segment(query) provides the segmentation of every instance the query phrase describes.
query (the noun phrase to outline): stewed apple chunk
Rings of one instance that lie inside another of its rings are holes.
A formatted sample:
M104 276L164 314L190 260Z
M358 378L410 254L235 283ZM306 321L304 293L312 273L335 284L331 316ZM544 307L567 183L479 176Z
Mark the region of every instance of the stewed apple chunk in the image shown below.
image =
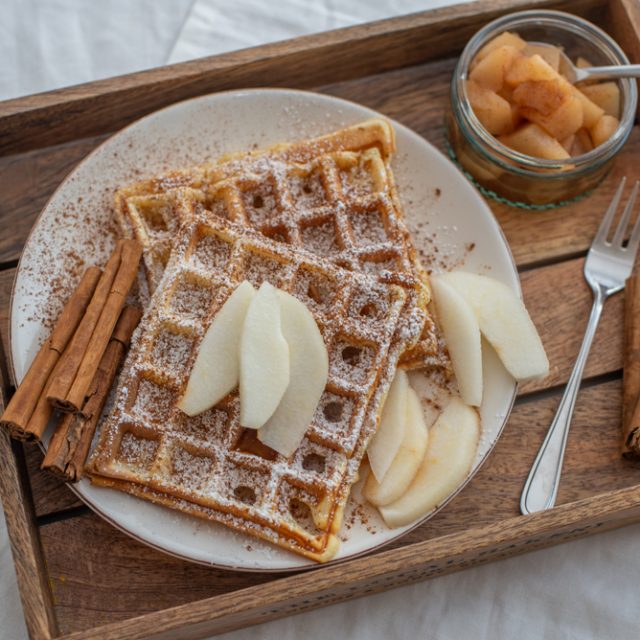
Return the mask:
M476 65L470 72L469 79L474 81L488 89L495 91L499 91L504 84L506 72L511 66L516 58L520 56L518 49L507 45L499 47L491 52Z
M468 80L467 89L470 103L476 115L485 128L493 135L501 135L513 131L514 127L514 120L511 106L508 101L501 97L493 91L485 88L472 80Z
M602 116L590 130L591 136L594 146L598 146L608 140L613 134L619 126L619 122L617 118L606 114Z
M620 101L620 90L616 82L589 83L573 86L561 73L561 48L547 47L537 43L527 43L515 34L506 32L497 37L482 48L471 63L467 87L469 102L479 120L489 133L499 137L501 142L519 152L543 159L562 160L585 153L609 139L619 125Z
M574 95L580 100L583 110L583 123L585 127L590 128L601 118L604 113L604 110L590 100L586 95L573 86Z
M574 134L583 124L583 110L581 102L556 79L521 83L513 90L513 101L518 105L520 114L531 122L538 124L557 140L562 140Z
M581 128L576 133L570 152L571 156L577 156L588 152L594 149L594 145L589 132L586 128Z
M527 56L522 54L515 59L510 67L505 74L505 81L508 86L515 87L524 82L533 82L557 79L559 74L538 54Z
M578 56L575 62L576 67L581 68L586 68L594 66L592 62L585 58L581 56Z
M614 117L618 117L620 112L620 91L616 82L610 81L585 86L580 89L585 96L593 103L604 110L605 114Z
M561 84L556 78L549 80L545 80L525 81L517 85L511 92L512 101L522 109L529 109L546 116L550 116L566 102L572 95Z
M529 123L521 126L512 134L499 137L500 142L520 153L540 158L552 160L563 160L569 158L570 154L566 151L560 142L535 123Z
M475 57L473 62L478 63L494 50L502 46L510 46L518 50L524 49L527 45L526 41L525 41L516 34L509 32L504 32L482 47Z
M527 43L525 47L522 50L523 55L529 57L535 55L539 55L550 66L557 72L559 72L560 64L560 48L551 48L534 43Z

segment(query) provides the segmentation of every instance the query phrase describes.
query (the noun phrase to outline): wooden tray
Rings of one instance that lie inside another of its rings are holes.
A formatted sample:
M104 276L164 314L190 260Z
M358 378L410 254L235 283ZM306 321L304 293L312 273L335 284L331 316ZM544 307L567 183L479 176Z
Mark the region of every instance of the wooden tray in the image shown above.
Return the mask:
M581 274L584 255L621 174L636 178L640 162L640 131L635 131L611 175L593 196L579 203L544 213L529 213L489 202L507 235L520 270L526 302L541 333L551 361L551 376L544 381L523 386L507 427L493 454L469 486L441 513L396 543L366 557L300 574L252 574L215 570L182 562L133 541L88 511L64 485L39 471L40 452L0 437L0 486L27 625L32 638L119 639L174 637L199 638L421 580L640 520L640 466L620 459L618 451L620 429L623 295L608 302L589 360L569 442L557 509L526 517L518 515L518 501L525 478L551 418L578 351L592 298ZM493 0L426 12L0 103L0 321L6 351L11 287L19 255L33 222L50 194L75 164L111 132L142 115L178 100L224 89L266 85L309 88L357 101L399 120L442 148L450 78L457 55L474 31L505 12L528 8L558 8L581 14L610 31L635 62L640 62L640 8L635 0L578 0L573 2ZM3 378L8 386L4 355L0 354Z

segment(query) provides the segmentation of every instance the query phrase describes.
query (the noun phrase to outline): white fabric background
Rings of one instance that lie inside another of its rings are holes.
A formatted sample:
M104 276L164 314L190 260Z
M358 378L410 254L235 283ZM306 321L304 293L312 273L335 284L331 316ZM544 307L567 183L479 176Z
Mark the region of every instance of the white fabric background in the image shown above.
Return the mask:
M444 640L513 638L588 639L610 638L636 640L639 636L636 614L639 598L640 559L637 553L640 524L625 529L407 587L224 635L224 639L243 640L256 637L278 640L313 638L385 639L390 638L436 638ZM3 0L0 21L0 99L4 99L261 43L454 3L450 0L160 0ZM0 511L0 640L27 639L3 515Z

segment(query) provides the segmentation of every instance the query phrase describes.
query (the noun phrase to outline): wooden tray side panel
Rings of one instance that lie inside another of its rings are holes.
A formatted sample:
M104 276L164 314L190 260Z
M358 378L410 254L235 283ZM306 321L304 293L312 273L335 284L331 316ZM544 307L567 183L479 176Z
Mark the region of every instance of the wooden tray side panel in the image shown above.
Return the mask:
M608 30L628 56L632 63L640 63L640 4L635 0L613 0L608 3L606 17Z

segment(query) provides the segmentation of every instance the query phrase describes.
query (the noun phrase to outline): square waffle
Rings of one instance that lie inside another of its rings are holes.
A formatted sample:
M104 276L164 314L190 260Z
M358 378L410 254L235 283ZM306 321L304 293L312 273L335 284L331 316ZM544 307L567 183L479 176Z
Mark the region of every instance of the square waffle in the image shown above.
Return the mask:
M381 407L401 354L418 339L422 325L408 305L409 280L402 287L371 275L342 268L311 253L268 238L223 217L212 215L204 206L221 201L192 189L177 189L172 196L184 222L163 275L134 339L118 384L115 407L105 423L87 467L92 480L200 517L211 519L321 562L334 556L338 546L337 534L345 505L367 445L378 424ZM254 431L239 426L239 399L235 392L213 408L196 417L187 417L175 405L185 388L201 340L216 313L239 283L246 279L257 287L265 280L304 301L314 316L329 351L329 379L317 410L301 444L289 460L258 442Z
M385 120L373 119L313 140L275 146L265 151L230 155L213 164L206 164L127 187L116 194L117 217L125 235L136 237L144 246L144 261L149 289L157 287L170 254L174 234L180 223L175 194L176 188L187 187L202 191L211 211L281 242L310 251L344 268L379 275L402 286L406 276L412 284L417 278L426 284L419 293L409 284L410 296L419 296L415 303L425 310L430 298L426 272L422 269L404 221L388 159L395 147L393 128ZM448 357L432 316L427 313L420 342L402 357L402 366L409 368L426 367L448 369Z

